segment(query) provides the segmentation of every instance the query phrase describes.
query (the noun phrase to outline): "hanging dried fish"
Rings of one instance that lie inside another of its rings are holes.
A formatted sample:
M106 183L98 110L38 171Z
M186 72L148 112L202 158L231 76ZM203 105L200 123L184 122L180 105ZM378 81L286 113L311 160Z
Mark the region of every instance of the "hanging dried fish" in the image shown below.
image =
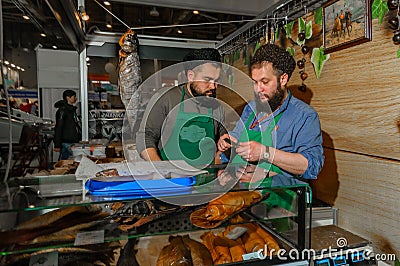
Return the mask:
M138 110L140 102L140 97L139 86L142 81L141 75L141 71L138 51L139 45L138 39L136 33L130 29L119 39L119 44L121 48L119 52L119 72L118 79L121 98L126 110L126 114L131 122L131 127L133 127L135 122L136 122Z

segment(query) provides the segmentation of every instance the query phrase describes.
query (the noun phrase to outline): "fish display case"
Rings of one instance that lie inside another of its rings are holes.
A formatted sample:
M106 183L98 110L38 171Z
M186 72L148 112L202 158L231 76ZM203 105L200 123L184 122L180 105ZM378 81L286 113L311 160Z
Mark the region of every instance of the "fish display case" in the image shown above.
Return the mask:
M85 262L91 265L172 265L178 261L186 261L188 265L215 265L219 264L266 265L308 265L307 259L288 256L294 252L299 252L311 246L309 214L311 189L306 183L287 186L268 187L261 185L253 189L240 183L226 189L214 180L214 174L202 174L185 181L176 182L181 187L177 190L172 189L152 190L142 193L109 194L105 193L89 193L87 184L84 189L75 175L45 176L10 180L1 190L0 217L1 222L0 243L0 265L30 265L46 261L47 265L69 265L76 262ZM97 184L91 184L100 192L103 188Z

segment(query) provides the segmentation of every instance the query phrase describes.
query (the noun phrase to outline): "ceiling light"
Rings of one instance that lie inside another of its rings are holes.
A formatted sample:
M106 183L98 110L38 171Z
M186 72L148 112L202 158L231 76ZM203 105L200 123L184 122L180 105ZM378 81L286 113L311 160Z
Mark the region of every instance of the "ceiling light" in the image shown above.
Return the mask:
M108 28L112 28L112 25L108 23L109 24L106 24L107 29Z
M199 11L197 10L193 10L193 14L197 15L198 13L199 15Z
M9 65L10 64L6 59L4 62L5 65Z
M44 33L39 34L43 37L46 37L46 34Z
M57 49L58 47L55 45L52 46L53 49Z
M11 67L15 67L15 64L11 63Z
M81 17L83 21L88 21L90 17L89 16L86 12L83 6L79 6L79 10Z
M90 61L90 57L86 57L86 61Z
M21 16L26 20L29 20L31 18L29 16L25 15Z
M183 32L180 28L179 30L178 28L177 33L182 34Z
M89 14L88 16L86 12L84 12L80 15L82 16L82 20L84 21L88 21L90 19Z
M154 17L158 17L159 15L159 13L157 9L155 8L157 7L153 7L150 11L150 13L149 11L150 16Z
M103 1L104 5L109 6L112 4L108 1L104 1L104 3Z
M16 68L19 70L22 68L18 66Z
M26 70L24 68L20 68L22 69L20 70L24 72Z

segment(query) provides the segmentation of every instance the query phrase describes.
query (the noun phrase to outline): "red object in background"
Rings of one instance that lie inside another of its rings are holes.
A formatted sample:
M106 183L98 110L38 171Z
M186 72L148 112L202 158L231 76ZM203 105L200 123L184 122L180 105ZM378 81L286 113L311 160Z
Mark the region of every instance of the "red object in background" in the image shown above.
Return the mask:
M31 103L24 103L20 104L19 108L20 110L25 112L30 113L32 105Z

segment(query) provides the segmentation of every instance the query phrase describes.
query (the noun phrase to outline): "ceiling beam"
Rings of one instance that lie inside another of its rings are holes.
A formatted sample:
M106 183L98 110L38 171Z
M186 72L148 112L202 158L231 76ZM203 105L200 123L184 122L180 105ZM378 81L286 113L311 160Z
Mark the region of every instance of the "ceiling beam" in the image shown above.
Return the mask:
M204 0L200 1L196 0L115 0L115 2L121 2L126 3L146 5L155 6L160 6L181 9L197 10L202 11L221 13L232 14L244 15L249 16L256 16L262 11L268 8L278 2L280 0L270 0L266 1L254 0L217 0L219 1L211 0Z

